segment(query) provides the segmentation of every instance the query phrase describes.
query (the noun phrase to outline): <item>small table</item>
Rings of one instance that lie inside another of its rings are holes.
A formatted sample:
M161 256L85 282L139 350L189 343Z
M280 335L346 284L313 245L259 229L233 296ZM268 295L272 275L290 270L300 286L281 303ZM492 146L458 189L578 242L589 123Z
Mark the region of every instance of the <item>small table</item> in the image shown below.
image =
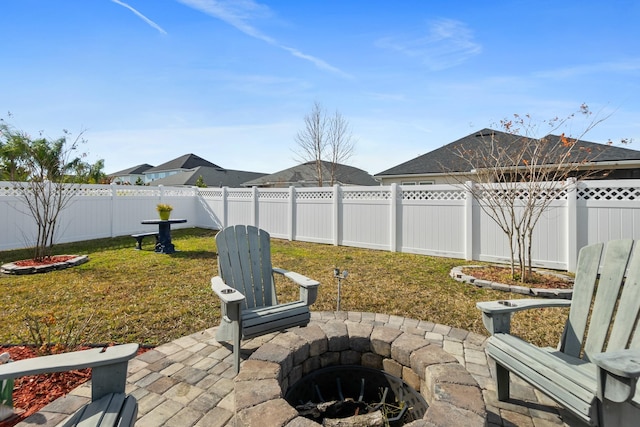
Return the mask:
M175 253L175 248L171 241L171 224L181 223L185 223L188 221L185 219L173 219L165 220L155 219L153 220L144 220L140 222L143 224L149 224L153 225L157 224L159 231L158 237L158 241L155 247L155 252L167 254Z

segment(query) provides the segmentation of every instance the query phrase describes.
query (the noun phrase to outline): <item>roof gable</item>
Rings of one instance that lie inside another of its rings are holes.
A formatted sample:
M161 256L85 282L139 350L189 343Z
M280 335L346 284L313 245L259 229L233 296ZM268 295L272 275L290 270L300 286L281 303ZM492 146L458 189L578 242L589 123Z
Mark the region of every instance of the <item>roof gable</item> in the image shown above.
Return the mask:
M214 164L194 154L186 154L184 155L152 168L146 171L146 173L155 173L163 171L186 169L192 169L200 166L204 166L224 170L219 166Z

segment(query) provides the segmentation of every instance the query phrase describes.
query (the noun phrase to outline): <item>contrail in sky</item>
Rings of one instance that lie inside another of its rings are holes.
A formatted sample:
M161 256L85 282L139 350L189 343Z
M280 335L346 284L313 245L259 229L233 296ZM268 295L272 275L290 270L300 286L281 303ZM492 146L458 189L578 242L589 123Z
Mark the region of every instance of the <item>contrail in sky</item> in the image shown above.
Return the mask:
M352 78L348 74L333 66L321 59L282 44L252 25L251 20L257 17L264 17L270 14L269 8L252 0L177 0L178 2L216 18L217 18L236 28L240 31L250 36L263 41L271 45L284 50L294 56L311 62L319 68L332 72L347 78Z
M148 18L131 6L119 0L111 0L111 1L128 9L152 27L154 28L163 34L167 34L167 32L157 24Z

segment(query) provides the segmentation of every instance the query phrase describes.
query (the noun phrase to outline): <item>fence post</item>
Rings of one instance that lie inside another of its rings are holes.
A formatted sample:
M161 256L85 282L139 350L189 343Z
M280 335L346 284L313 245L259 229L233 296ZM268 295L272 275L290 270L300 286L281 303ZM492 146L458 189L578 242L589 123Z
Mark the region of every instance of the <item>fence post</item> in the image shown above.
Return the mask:
M111 188L111 192L110 215L110 235L111 237L115 237L114 233L115 227L114 223L115 219L115 213L116 211L115 206L117 194L116 188L116 184L114 182L110 183Z
M258 190L256 186L252 186L252 222L255 227L259 228L259 207Z
M578 250L577 231L577 182L575 178L569 178L567 181L567 202L566 209L567 233L566 237L567 241L567 272L575 272L577 265Z
M464 250L465 260L473 260L473 232L474 234L473 225L473 203L474 201L472 189L474 184L470 181L465 181L465 202L464 206L465 210L464 221L464 231L465 229L464 238L465 239L464 246Z
M397 226L398 196L398 187L397 183L392 183L390 187L390 231L390 241L389 250L392 252L397 252L398 243L397 230Z
M294 186L289 186L289 197L288 216L289 214L288 223L288 237L289 241L294 241L295 229L296 207L296 192Z
M222 188L222 228L226 228L228 225L228 187L224 186Z
M338 246L341 239L340 232L340 215L341 195L342 197L340 186L339 184L334 184L333 189L333 245Z

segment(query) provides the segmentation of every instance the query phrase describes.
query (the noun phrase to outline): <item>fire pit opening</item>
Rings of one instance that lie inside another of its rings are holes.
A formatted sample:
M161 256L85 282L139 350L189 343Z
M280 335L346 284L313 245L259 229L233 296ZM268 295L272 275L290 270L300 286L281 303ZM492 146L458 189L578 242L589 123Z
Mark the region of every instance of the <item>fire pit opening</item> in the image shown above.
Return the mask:
M428 408L426 401L418 392L401 379L382 371L357 365L339 365L316 370L305 376L288 389L284 399L298 411L298 414L326 426L337 425L343 426L348 425L358 426L362 425L401 426L412 421L422 419Z

